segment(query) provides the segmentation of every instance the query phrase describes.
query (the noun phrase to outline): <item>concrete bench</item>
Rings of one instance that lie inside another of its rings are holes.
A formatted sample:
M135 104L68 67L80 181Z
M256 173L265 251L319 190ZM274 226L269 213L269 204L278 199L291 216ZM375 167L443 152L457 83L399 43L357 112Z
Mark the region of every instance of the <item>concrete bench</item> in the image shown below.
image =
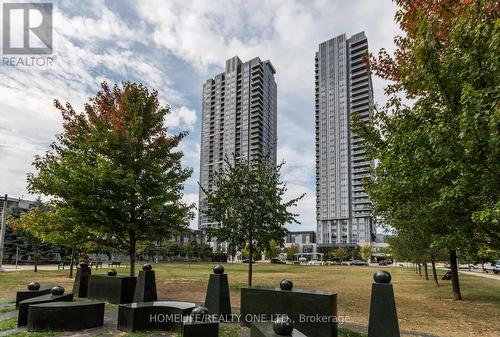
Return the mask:
M36 297L43 295L50 294L51 290L54 285L45 285L47 286L42 286L37 290L27 290L29 289L18 291L16 294L16 310L19 306L20 302L31 298Z
M122 331L146 331L150 330L171 331L176 331L180 332L182 329L184 317L190 314L196 305L194 303L171 301L156 301L152 302L144 302L125 304L120 304L118 312L118 329Z
M56 295L48 294L28 299L20 302L19 307L18 320L17 325L19 327L27 325L28 317L28 310L31 305L63 301L73 301L73 293L68 293L70 294Z
M257 319L253 318L265 316L267 321L273 315L280 315L287 314L295 323L295 329L306 335L317 337L337 337L337 310L336 293L301 289L285 290L278 288L248 287L241 287L241 312L242 318L248 325Z
M87 297L90 299L104 301L115 304L132 303L137 281L137 277L119 276L95 275L90 275L88 282L88 290Z
M75 331L99 327L103 327L105 302L100 302L81 301L77 302L55 302L29 305L28 314L27 331Z
M182 334L181 332L182 337L219 337L219 322L184 322L182 328Z

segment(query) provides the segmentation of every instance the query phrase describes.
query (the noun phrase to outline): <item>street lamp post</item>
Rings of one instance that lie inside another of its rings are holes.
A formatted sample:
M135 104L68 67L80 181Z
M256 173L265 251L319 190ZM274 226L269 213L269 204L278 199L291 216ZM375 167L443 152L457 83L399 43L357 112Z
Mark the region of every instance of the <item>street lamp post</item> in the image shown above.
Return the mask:
M9 195L5 194L3 203L2 214L2 218L0 232L0 272L3 271L2 264L3 260L4 246L4 241L6 224L7 208L8 200L8 196Z

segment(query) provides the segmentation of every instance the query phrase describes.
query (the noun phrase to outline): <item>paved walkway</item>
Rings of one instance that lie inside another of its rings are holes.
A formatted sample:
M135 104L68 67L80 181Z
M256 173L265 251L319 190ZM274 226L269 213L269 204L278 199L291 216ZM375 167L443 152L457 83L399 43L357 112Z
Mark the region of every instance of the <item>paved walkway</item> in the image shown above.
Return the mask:
M496 274L484 273L480 271L477 272L473 271L467 271L459 270L459 274L460 273L468 275L477 276L481 277L495 280L500 281L500 274Z
M459 269L459 273L467 275L475 276L500 281L500 274L498 274L486 273L481 270L471 271L467 270ZM399 267L400 268L402 267L398 265L401 264L405 265L405 268L411 268L411 264L407 263L395 263L395 264L388 266L383 266L384 268L388 267L393 268ZM449 271L449 268L446 268L442 266L437 266L437 270L445 271ZM376 266L376 263L371 265Z
M35 266L31 265L18 265L17 270L15 265L4 264L3 266L2 264L2 271L5 272L14 272L18 271L29 270L33 271ZM39 265L37 266L38 270L57 270L59 265L55 264L50 264L48 265ZM68 269L67 265L65 269Z
M495 274L485 273L481 271L473 271L463 270L459 270L459 273L462 274L480 277L500 281L500 274ZM449 271L449 269L447 268L440 268L442 267L436 269L441 270Z

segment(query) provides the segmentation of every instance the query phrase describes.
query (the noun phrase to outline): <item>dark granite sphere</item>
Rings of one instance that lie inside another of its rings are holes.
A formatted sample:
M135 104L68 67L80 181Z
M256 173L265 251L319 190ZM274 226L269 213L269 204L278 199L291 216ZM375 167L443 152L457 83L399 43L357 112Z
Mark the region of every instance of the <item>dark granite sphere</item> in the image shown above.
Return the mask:
M293 282L289 280L285 279L283 279L280 283L280 289L283 290L289 291L293 289Z
M89 267L88 263L83 262L79 264L79 268L83 271L85 271L89 269Z
M38 282L34 281L32 282L30 282L27 287L29 291L30 290L39 290L40 286L40 284Z
M142 270L147 271L151 271L153 268L151 264L147 263L142 266Z
M276 334L288 336L292 334L294 328L293 327L293 323L290 318L286 315L281 315L273 321L273 329Z
M197 305L191 312L191 316L194 321L199 322L204 321L205 315L206 317L209 313L209 312L207 308L203 306Z
M59 286L54 286L56 287L51 288L51 294L54 295L63 295L65 290L63 287Z
M114 269L112 269L108 271L107 274L109 276L115 276L117 275L117 271Z
M213 272L216 274L223 274L224 272L224 267L221 265L217 265L213 267Z
M378 283L385 283L387 284L391 282L391 274L385 271L378 271L376 272L375 272L373 277L375 282Z

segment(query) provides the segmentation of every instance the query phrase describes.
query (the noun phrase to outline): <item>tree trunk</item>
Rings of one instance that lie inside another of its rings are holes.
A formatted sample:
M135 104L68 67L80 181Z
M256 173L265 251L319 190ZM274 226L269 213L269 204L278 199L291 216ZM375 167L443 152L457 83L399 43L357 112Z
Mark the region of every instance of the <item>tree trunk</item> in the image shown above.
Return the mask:
M425 279L428 280L429 280L428 270L427 261L426 262L425 260L424 265Z
M75 251L74 246L71 250L71 257L69 273L69 278L73 278L74 258L75 260ZM64 262L63 260L63 264L64 266Z
M248 279L248 286L251 287L252 285L253 267L253 245L252 241L250 241L249 246L249 260Z
M129 242L130 240L129 249L130 269L130 275L131 277L135 276L135 262L136 246L136 242L135 233L132 229L129 232Z
M450 249L450 262L452 277L452 286L453 296L454 300L462 300L462 296L461 294L459 281L458 270L457 259L456 250L454 249Z
M34 272L37 272L38 270L38 252L36 251L34 251Z
M434 259L431 259L431 263L432 267L433 278L435 285L439 287L439 284L437 274L436 268L435 261Z
M253 268L253 226L250 226L249 231L249 259L248 278L248 286L250 287L252 286Z
M422 276L422 272L421 265L420 263L417 264L418 272L419 276Z

